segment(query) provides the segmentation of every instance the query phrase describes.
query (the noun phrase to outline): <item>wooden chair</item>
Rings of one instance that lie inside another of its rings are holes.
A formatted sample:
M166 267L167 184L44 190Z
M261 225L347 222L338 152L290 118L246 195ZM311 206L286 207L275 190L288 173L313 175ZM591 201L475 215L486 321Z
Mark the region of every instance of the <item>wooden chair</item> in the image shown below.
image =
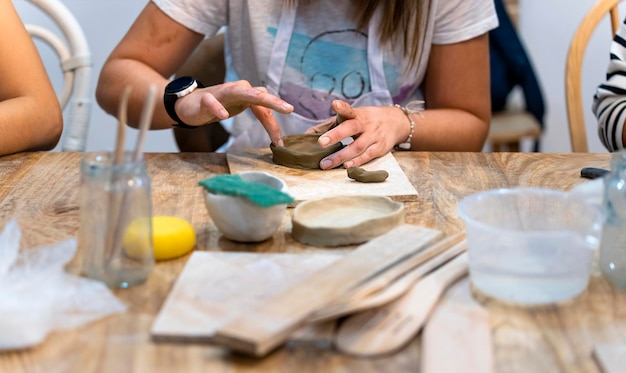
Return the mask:
M490 145L493 151L520 151L521 143L525 138L534 140L533 150L537 151L539 142L542 132L542 121L545 111L545 107L541 87L533 67L532 62L516 30L515 21L517 17L515 8L511 8L512 3L505 0L496 0L494 3L500 26L489 33L490 43L490 48L492 119L486 142ZM523 95L524 101L522 107L514 108L509 102L514 89L519 89Z
M523 139L531 139L538 140L542 134L542 130L540 125L533 115L525 111L517 110L508 110L493 114L487 139L487 141L491 146L493 151L497 152L502 151L519 152L521 148L521 143Z
M59 59L64 79L62 91L57 93L62 108L67 111L64 121L64 129L60 143L62 151L84 151L89 123L92 102L91 75L92 64L90 51L84 31L74 16L60 0L28 0L50 18L61 31L64 40L58 37L56 33L45 27L38 25L29 24L25 25L31 37L41 40L50 46L54 51Z
M623 0L599 0L587 14L583 19L575 33L570 45L567 57L566 66L566 77L565 82L567 111L572 152L588 152L588 145L586 135L582 97L581 80L583 57L591 35L601 20L608 14L610 14L612 31L611 38L616 34L620 21L618 11L618 4Z

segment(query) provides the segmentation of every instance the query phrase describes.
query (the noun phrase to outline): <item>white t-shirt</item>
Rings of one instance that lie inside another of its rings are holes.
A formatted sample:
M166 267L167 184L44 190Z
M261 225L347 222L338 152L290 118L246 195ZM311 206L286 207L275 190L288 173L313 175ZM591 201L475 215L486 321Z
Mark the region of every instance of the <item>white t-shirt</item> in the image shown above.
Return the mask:
M294 106L296 112L310 119L325 119L335 114L330 111L330 103L334 98L350 102L370 91L369 76L367 62L367 30L357 30L354 21L348 16L352 1L317 0L296 9L296 21L289 45L286 63L279 89L279 96ZM232 67L239 78L247 80L254 86L265 86L270 57L283 5L283 0L262 1L228 0L152 0L159 8L176 21L196 32L211 36L224 26L228 27L227 38ZM419 89L425 74L431 44L450 44L464 41L485 33L496 27L498 23L492 0L432 0L421 57L416 71L409 72L400 47L397 51L387 47L384 53L384 72L388 87L394 102L402 104L421 96Z

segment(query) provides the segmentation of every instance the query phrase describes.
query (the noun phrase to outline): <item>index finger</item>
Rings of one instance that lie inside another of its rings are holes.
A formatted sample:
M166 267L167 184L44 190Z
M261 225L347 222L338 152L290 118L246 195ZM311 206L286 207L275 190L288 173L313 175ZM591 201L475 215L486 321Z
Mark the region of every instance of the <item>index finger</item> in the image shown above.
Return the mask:
M267 108L275 110L280 113L287 114L291 113L294 109L293 105L290 104L279 97L272 94L268 92L267 88L263 87L254 87L254 97L250 98L250 102L252 105L263 106Z
M255 105L251 105L250 108L253 113L261 123L270 137L272 143L277 146L283 146L281 131L271 110L263 106Z

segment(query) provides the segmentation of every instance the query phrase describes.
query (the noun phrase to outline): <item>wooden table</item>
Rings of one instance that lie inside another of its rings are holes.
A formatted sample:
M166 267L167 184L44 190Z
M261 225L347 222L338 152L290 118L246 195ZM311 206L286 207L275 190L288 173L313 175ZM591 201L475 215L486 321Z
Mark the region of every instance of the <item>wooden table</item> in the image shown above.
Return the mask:
M97 321L75 330L51 333L44 343L28 351L0 353L0 372L149 372L264 371L279 372L338 371L343 372L418 371L420 352L419 338L395 355L373 359L358 359L333 352L310 349L283 348L261 360L236 355L211 345L151 342L149 332L152 322L188 257L178 259L157 264L147 283L133 288L115 291L116 295L130 306L128 312ZM483 302L491 314L497 371L526 372L553 372L557 371L592 372L599 370L591 354L594 343L626 343L626 294L613 287L600 276L594 275L586 292L563 306L528 309L513 308L487 301ZM579 173L583 166L609 168L609 154L474 153L424 153L402 152L395 155L419 194L419 201L406 203L407 222L440 229L448 234L464 228L455 211L456 204L463 197L485 189L519 186L547 187L566 190L582 182ZM48 244L77 235L79 226L78 186L80 153L28 153L0 158L0 227L16 216L23 231L23 242L30 247ZM152 179L154 214L179 216L192 222L198 234L197 250L251 251L258 252L300 252L310 249L294 241L288 232L282 231L266 242L259 244L237 244L222 238L208 217L197 181L228 170L224 154L147 154L147 158Z

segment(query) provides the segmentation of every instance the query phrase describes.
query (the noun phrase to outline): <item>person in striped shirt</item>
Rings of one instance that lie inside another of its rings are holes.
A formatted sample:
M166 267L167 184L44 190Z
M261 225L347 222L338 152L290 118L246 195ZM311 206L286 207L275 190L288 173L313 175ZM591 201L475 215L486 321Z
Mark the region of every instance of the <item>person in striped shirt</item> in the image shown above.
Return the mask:
M599 85L594 96L592 109L598 120L598 134L601 141L606 148L611 152L622 150L626 148L626 134L624 131L624 124L626 120L626 19L621 25L615 36L610 49L610 60L607 71L606 81Z

